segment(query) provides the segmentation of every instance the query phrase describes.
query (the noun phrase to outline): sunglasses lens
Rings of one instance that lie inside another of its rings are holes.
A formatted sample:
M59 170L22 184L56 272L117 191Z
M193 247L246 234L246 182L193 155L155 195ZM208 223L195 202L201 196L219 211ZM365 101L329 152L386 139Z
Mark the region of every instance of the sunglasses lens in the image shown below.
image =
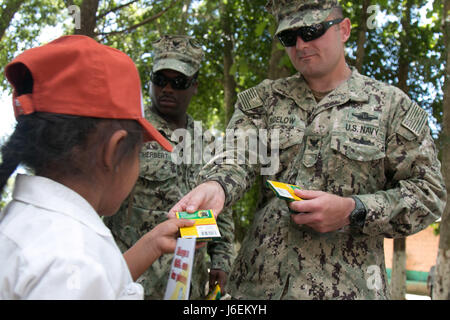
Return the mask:
M151 81L156 85L160 87L165 87L167 84L167 78L160 74L156 73L151 75Z
M297 30L286 30L277 35L279 40L284 47L289 47L294 46L296 45L297 35Z
M310 26L306 26L293 30L286 30L277 35L280 41L283 46L288 47L295 46L297 41L297 36L300 36L304 42L312 41L321 37L331 26L339 23L343 21L343 18L333 20L324 22Z
M326 30L322 24L318 24L313 26L305 27L300 28L300 35L302 39L306 42L314 40L320 37L324 34Z
M160 73L156 73L151 75L151 82L160 87L165 87L169 82L171 86L171 87L176 90L183 90L188 89L191 85L193 81L189 80L187 77L181 76L174 78L169 78Z
M180 90L184 90L190 87L190 83L188 79L188 78L180 76L181 77L176 77L175 79L171 79L171 85L173 89Z

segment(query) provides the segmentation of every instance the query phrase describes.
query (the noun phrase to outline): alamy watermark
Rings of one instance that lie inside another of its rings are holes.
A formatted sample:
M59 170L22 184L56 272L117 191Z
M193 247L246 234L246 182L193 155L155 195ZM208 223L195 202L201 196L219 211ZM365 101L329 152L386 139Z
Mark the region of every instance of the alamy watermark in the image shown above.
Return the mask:
M367 28L370 30L378 28L377 17L380 12L380 8L379 5L370 5L367 9L367 13L372 15L368 18L367 23Z
M171 141L179 141L171 154L171 161L176 164L203 164L213 161L218 164L238 164L261 165L261 175L274 175L279 169L279 129L256 129L250 128L245 130L241 129L228 129L223 133L215 134L210 130L203 131L202 124L200 121L194 121L194 125L193 136L189 130L181 128L177 129L172 133Z
M74 19L75 29L81 29L81 16L80 7L76 5L70 5L68 8L69 15Z
M377 265L371 265L367 267L366 273L369 275L366 280L366 284L368 289L377 291L381 289L383 284L381 273L381 268Z

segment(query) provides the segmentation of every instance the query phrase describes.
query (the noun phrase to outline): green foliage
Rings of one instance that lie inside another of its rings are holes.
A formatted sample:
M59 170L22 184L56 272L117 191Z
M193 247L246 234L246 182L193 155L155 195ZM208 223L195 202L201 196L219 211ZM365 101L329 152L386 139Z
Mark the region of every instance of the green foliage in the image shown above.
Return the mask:
M9 201L10 201L12 193L12 189L11 186L13 185L13 181L16 177L9 177L8 181L3 190L0 190L0 211L4 208ZM0 148L2 147L7 140L6 137L0 137ZM0 163L2 162L2 158L0 153Z
M31 0L25 2L20 6L20 10L15 14L5 34L0 42L0 66L2 66L0 80L2 88L7 88L6 80L3 75L3 67L19 53L26 49L36 46L41 44L37 40L40 34L49 26L54 26L59 22L60 24L67 15L64 2L56 0ZM0 19L3 19L3 11L0 6ZM11 3L14 0L6 0Z
M444 47L440 22L442 18L442 6L435 1L433 7L426 9L427 1L419 0L414 0L412 9L411 18L408 22L410 26L409 33L405 34L401 24L401 18L405 16L406 1L383 0L385 1L371 2L379 6L379 11L385 15L386 19L377 18L378 28L370 29L366 32L367 39L365 45L366 49L362 73L377 79L394 85L398 85L397 73L400 60L403 59L409 62L409 71L407 84L409 96L432 114L439 124L442 120L442 93L445 58L442 54ZM361 21L362 0L353 2L347 1L343 2L346 14L352 20L352 28L358 30L361 24L367 21ZM353 32L346 47L356 49L357 33ZM420 10L425 10L425 17L431 18L430 22L424 23ZM400 52L401 42L406 42L406 48L405 52ZM354 55L350 53L350 63L354 59Z
M434 222L436 223L432 223L431 226L433 230L434 235L438 236L440 233L440 222Z
M260 199L260 185L262 178L258 177L253 185L236 204L232 207L233 213L233 218L235 226L235 241L241 243L245 236L249 226L252 220Z

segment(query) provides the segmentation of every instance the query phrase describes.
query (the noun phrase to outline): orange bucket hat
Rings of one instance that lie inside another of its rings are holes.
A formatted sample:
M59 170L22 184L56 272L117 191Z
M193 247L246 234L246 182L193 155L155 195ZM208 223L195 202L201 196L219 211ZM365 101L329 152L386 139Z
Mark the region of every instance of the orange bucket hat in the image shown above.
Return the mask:
M18 56L5 67L5 75L14 88L13 97L13 104L15 116L30 114L34 112L45 112L98 118L115 119L130 119L135 120L144 128L144 141L157 141L166 151L172 151L172 146L144 117L140 77L132 60L124 53L116 49L100 44L90 37L79 35L70 35L61 37L45 45L27 50ZM17 96L17 88L22 88L27 68L33 79L32 93Z

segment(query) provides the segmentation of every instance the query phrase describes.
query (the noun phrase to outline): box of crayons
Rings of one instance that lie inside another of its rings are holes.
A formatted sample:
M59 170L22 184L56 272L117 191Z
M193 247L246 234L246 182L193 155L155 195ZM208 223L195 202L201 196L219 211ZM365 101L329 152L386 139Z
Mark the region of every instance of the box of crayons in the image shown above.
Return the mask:
M271 189L272 189L278 198L288 201L299 201L303 200L294 193L295 188L296 189L302 189L298 186L284 183L275 181L267 180L266 185Z
M176 217L180 219L191 219L195 220L195 224L193 226L180 228L180 234L182 238L196 238L197 241L208 241L220 238L221 236L212 210L200 210L193 213L183 212L176 212Z

